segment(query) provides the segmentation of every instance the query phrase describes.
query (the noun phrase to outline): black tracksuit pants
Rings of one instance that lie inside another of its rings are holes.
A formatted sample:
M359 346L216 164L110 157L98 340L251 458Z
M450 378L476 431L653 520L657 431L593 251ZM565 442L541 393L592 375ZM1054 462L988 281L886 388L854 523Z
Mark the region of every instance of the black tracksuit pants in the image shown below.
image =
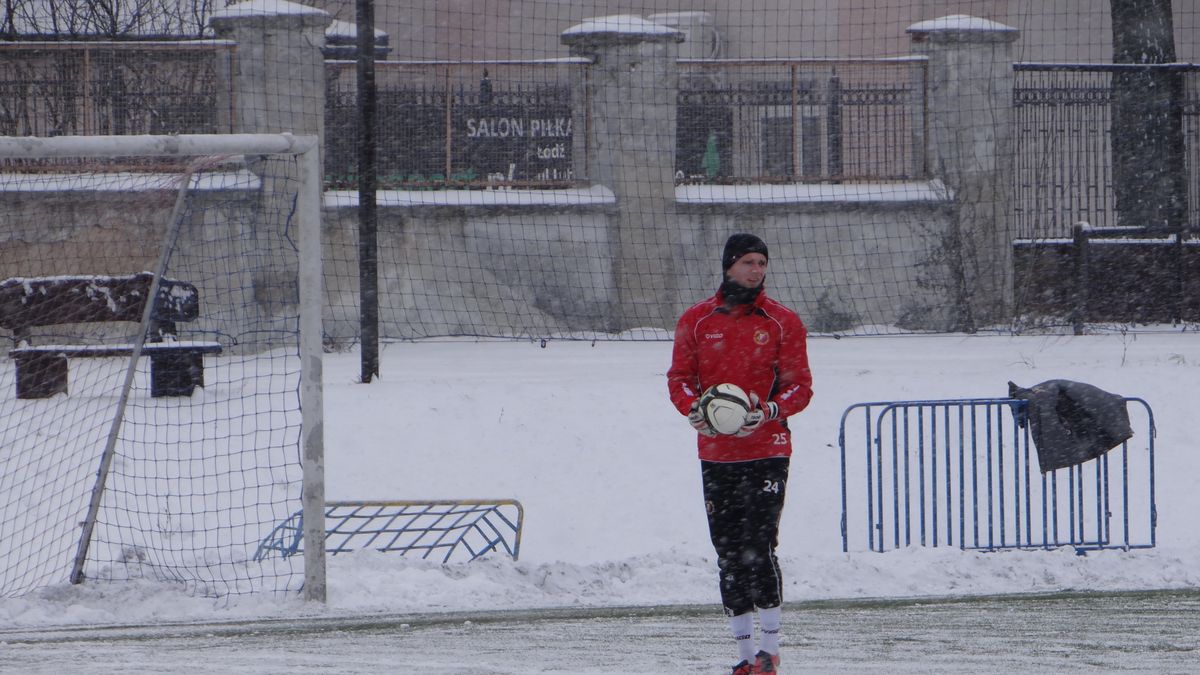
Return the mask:
M790 458L769 458L742 462L701 462L703 489L711 539L718 557L721 596L726 615L735 616L749 612L756 608L773 608L782 603L782 578L775 552L778 541L778 528L784 503Z

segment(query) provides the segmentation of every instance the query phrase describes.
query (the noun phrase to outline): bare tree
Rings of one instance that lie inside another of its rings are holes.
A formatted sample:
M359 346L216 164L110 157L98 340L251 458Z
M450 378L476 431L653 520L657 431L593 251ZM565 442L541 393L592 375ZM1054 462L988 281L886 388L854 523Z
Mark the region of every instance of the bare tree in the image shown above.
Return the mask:
M1176 62L1171 0L1111 0L1114 63L1144 67L1122 68L1113 75L1112 130L1113 178L1118 224L1176 230L1184 225L1187 212L1187 174L1185 165L1182 109L1183 83L1181 71L1162 65Z
M11 40L23 37L73 39L85 37L99 37L108 39L165 37L178 38L201 37L205 32L208 18L217 2L224 7L225 0L3 0L3 15L0 19L0 36Z

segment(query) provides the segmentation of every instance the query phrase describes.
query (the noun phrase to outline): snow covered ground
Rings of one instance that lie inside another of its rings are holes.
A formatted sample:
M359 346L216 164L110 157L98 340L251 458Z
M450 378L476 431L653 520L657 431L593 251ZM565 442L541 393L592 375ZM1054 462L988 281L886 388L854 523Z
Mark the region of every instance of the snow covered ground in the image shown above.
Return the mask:
M780 548L787 600L795 602L1082 591L1200 589L1200 536L1193 515L1200 511L1200 463L1193 417L1200 401L1200 339L1192 332L1162 330L1151 332L1115 332L1086 336L958 336L814 338L809 343L817 395L809 409L791 419L796 441ZM665 399L668 342L479 342L463 340L392 344L382 351L382 377L370 385L357 384L358 354L329 355L326 364L327 499L516 498L525 506L525 525L519 562L499 558L446 566L368 551L329 559L329 604L314 608L292 598L247 596L214 602L145 582L52 587L28 597L0 600L0 636L108 626L281 621L301 616L316 621L359 617L556 608L575 609L717 604L715 565L706 532L692 430ZM1081 381L1150 403L1156 419L1158 545L1154 549L1077 554L1072 550L986 553L914 547L882 554L859 550L841 552L838 422L845 407L864 401L1006 396L1009 379L1023 386L1058 378ZM725 639L719 615L708 618L716 645Z
M37 675L143 672L186 675L197 673L370 673L417 672L438 675L466 672L494 675L553 673L564 675L728 674L732 650L720 612L711 606L483 612L300 618L211 624L185 623L0 632L1 671ZM811 602L789 605L781 671L796 673L939 673L1194 672L1200 649L1200 593L1177 591L1109 594L1079 593L946 599Z

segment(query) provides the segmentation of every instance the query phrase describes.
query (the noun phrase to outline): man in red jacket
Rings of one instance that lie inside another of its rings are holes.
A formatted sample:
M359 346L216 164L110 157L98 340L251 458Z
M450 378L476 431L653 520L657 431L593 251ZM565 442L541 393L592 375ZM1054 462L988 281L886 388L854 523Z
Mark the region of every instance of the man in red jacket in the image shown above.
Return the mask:
M775 672L779 661L779 631L781 622L782 582L775 552L792 448L786 418L806 408L812 396L805 327L796 313L765 295L764 288L768 265L768 247L753 234L735 234L728 238L722 255L723 281L715 295L685 310L676 327L671 365L667 374L670 400L698 432L698 448L711 538L717 554L721 597L742 662L733 668L735 675ZM736 435L718 435L706 422L698 407L699 395L708 388L719 383L734 383L749 393L754 407ZM757 651L753 640L756 609L761 636Z

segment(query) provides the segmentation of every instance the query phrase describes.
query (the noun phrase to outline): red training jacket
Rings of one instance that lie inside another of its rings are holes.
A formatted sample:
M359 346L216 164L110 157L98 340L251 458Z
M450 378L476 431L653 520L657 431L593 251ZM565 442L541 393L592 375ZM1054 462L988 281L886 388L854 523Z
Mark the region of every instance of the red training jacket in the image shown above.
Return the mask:
M718 294L691 307L683 313L676 327L671 365L667 375L670 399L679 412L687 416L693 403L706 388L719 383L732 383L759 397L762 402L773 401L779 406L779 418L765 422L751 435L743 437L721 435L711 438L697 433L699 458L707 461L732 462L791 455L791 437L785 418L804 409L812 398L812 378L807 355L805 326L793 311L761 293L754 303L725 308L722 293Z

